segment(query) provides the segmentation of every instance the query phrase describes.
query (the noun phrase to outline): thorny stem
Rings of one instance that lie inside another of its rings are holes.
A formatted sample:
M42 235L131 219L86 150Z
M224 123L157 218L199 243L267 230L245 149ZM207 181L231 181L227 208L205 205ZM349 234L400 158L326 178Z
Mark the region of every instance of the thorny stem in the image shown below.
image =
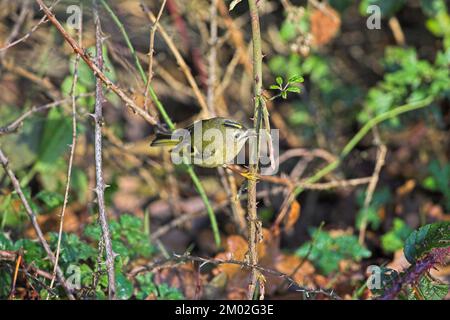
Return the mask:
M215 241L216 246L219 247L221 243L219 231L216 218L210 202L208 198L205 190L200 180L194 170L191 164L187 164L187 171L193 183L206 207L210 221ZM118 28L121 32L125 40L130 51L135 58L135 63L143 81L147 84L147 79L144 71L137 57L136 52L122 23L114 12L104 0L101 0L104 7L109 8L108 12ZM177 128L167 113L163 105L160 101L156 93L151 85L148 85L150 95L158 110L171 131ZM155 18L153 22L157 19L152 15L149 16ZM150 12L146 10L144 5L144 10L150 13Z
M97 78L96 81L96 94L94 119L95 123L95 155L96 177L96 190L100 222L106 254L106 265L108 276L108 295L109 299L115 299L116 294L115 281L114 256L108 224L108 220L105 207L104 194L105 186L102 168L102 121L103 123L102 107L104 99L102 81ZM103 68L102 35L100 21L98 14L97 1L93 0L94 6L94 20L96 32L96 62L97 66L101 71Z
M180 263L189 261L201 263L200 268L208 264L216 265L229 264L237 265L247 269L256 269L261 272L266 274L284 279L289 285L294 287L297 291L302 293L307 296L319 294L323 294L333 299L339 300L341 299L336 293L320 288L315 289L302 286L294 280L292 276L286 274L273 269L268 268L258 265L253 265L247 262L239 260L229 259L226 260L205 258L188 254L178 255L174 254L174 255L166 258L159 261L155 261L148 265L137 267L128 274L133 277L143 272L147 271L151 272L159 268L169 267L171 263Z
M248 0L251 20L253 49L253 69L254 91L254 125L257 135L257 143L252 146L252 154L257 156L255 163L250 165L250 175L257 176L259 169L259 145L260 141L259 130L261 127L263 112L265 105L261 98L262 90L262 60L261 39L259 19L258 9L256 0ZM249 235L248 239L249 247L248 257L251 265L258 265L258 260L256 246L262 237L257 214L256 187L257 181L249 178L248 183L248 221ZM260 273L257 269L252 268L251 277L247 299L253 299L256 288L259 281Z

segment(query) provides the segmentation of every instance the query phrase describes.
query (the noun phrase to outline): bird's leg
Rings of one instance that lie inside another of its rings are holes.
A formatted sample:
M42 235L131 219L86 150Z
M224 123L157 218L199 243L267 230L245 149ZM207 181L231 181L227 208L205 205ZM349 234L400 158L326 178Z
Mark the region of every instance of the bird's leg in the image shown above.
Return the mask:
M237 173L243 177L248 180L256 181L260 179L260 175L259 174L255 174L257 175L251 173L247 170L242 170L241 167L235 165L229 164L225 164L224 167L236 173Z

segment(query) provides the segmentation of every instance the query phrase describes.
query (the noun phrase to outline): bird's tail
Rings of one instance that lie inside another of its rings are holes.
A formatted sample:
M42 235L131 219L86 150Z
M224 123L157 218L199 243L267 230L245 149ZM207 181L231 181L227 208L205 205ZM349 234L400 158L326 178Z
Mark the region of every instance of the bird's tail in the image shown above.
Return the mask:
M180 142L180 141L181 140L172 138L172 135L167 133L157 133L156 137L155 138L151 143L150 146L175 146Z

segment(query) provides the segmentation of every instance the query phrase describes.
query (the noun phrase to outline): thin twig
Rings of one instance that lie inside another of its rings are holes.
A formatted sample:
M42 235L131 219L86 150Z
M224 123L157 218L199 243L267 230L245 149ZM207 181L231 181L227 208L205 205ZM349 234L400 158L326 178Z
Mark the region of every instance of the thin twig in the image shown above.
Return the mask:
M48 20L46 15L44 15L39 21L36 25L33 26L29 32L20 38L0 48L0 52L5 51L14 46L18 44L27 40L39 27L41 25L47 22ZM61 0L56 0L49 8L50 10Z
M60 100L56 101L43 105L39 106L35 106L25 112L21 115L15 120L9 124L3 127L0 127L0 136L16 132L22 124L24 120L32 115L37 112L40 112L71 102L72 98L67 98ZM81 94L75 97L75 99L78 99L94 95L91 92L86 94Z
M75 92L78 80L78 67L80 59L80 55L77 54L75 58L74 67L74 71L71 89L70 88L70 93L72 109L72 142L70 147L70 151L69 162L67 172L67 178L64 197L63 204L60 216L60 222L58 236L58 240L57 244L55 266L53 270L53 276L50 284L50 288L53 288L54 283L56 276L56 267L59 261L61 244L63 229L65 213L67 207L69 195L73 163L77 139L77 122L76 118L77 116L76 103ZM82 46L82 19L80 22L79 37L78 41ZM48 299L50 295L48 295L47 298Z
M377 158L375 166L374 171L370 180L366 193L363 206L364 210L364 214L361 220L359 231L359 243L363 245L364 241L367 227L368 216L367 215L367 210L372 200L379 178L381 170L384 165L386 157L387 151L387 147L381 142L377 128L378 127L374 127L373 130L375 143L379 146L377 153Z
M114 260L115 256L112 247L111 237L109 230L107 213L106 213L104 197L105 185L103 176L102 157L102 136L103 114L102 107L104 99L102 81L98 77L96 80L96 93L94 121L95 121L95 156L96 178L96 187L97 201L99 213L99 219L102 231L106 254L106 265L108 276L108 295L109 299L115 299L116 295L115 275ZM93 0L94 6L94 21L96 29L96 63L99 70L102 71L103 67L103 55L102 50L103 39L97 5L97 1Z
M6 48L7 50L10 46L11 42L15 39L19 32L21 27L23 24L28 13L29 7L28 9L29 2L27 1L23 1L22 4L20 13L18 18L11 31L11 32L6 41L6 46L0 49L0 62L4 57L6 53Z
M58 30L64 38L77 54L79 54L86 63L88 67L92 70L95 76L99 79L105 84L106 88L110 89L119 96L122 101L136 113L138 114L152 125L159 125L155 118L136 104L133 99L128 96L122 89L115 84L105 75L103 71L98 68L93 61L89 56L80 46L67 32L64 28L56 18L49 8L44 4L43 0L36 0L37 2L45 13L49 20Z
M210 36L209 41L210 49L209 47L208 68L208 80L207 101L207 105L210 113L213 115L215 114L214 99L216 80L217 46L218 29L217 20L217 0L212 0L210 6Z
M167 0L163 0L163 3L162 3L156 19L151 28L150 37L149 51L148 56L149 56L148 71L147 82L146 86L144 104L144 108L148 108L148 99L149 87L151 83L154 74L153 72L153 68L154 46L154 42L155 36L159 23L159 21L161 17L165 7Z
M397 45L402 46L404 46L406 42L405 40L405 36L401 27L400 23L396 17L394 16L393 16L389 19L388 23L390 28L392 32Z
M64 289L68 298L72 300L75 299L68 284L66 282L65 278L61 269L56 264L56 259L51 250L37 221L36 215L29 203L20 185L20 183L16 177L13 171L10 169L8 160L0 147L0 162L11 181L17 194L18 194L21 201L30 220L39 240L47 255L47 256L54 265L56 265L57 278L61 285Z
M188 82L192 88L199 104L205 117L208 117L209 113L209 110L204 96L200 90L191 72L189 67L172 39L166 31L164 27L161 24L159 27L159 32L166 43L168 47L174 56L178 65L185 75ZM156 23L156 18L154 14L149 10L145 4L142 4L142 7L147 16L152 23Z

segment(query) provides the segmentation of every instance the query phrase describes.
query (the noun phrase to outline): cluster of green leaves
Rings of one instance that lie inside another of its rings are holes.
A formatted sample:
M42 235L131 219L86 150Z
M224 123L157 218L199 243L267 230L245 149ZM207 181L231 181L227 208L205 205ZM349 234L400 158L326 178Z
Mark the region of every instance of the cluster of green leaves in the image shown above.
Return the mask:
M278 92L280 93L273 98L280 96L284 99L287 99L287 96L288 92L296 93L300 93L301 92L301 88L296 85L305 81L304 80L302 76L296 75L292 75L285 83L284 78L280 76L276 77L276 84L271 85L269 89L280 91Z
M324 110L326 118L321 121L328 121L334 119L331 115L335 106L339 105L346 109L352 107L361 94L361 90L356 85L350 86L347 85L331 70L332 58L328 58L319 54L312 53L305 60L296 54L291 54L286 57L281 55L277 55L271 58L268 63L272 73L287 78L300 74L307 76L311 84L311 91L309 95L314 102L326 107ZM313 132L317 126L311 118L311 113L316 111L305 101L298 99L291 102L294 108L293 112L288 119L291 125L295 126L302 125L302 135L308 135L308 129Z
M385 54L384 63L387 72L384 76L383 80L376 86L370 89L366 97L365 106L358 116L359 121L364 123L371 119L372 117L391 110L395 106L420 100L430 96L436 99L446 96L450 97L450 48L445 52L438 52L434 64L418 58L416 50L412 48L407 49L398 47L388 47ZM399 119L394 117L391 121L391 125L399 125Z
M159 299L170 300L179 300L184 299L183 294L177 289L170 287L165 283L158 285L155 284L153 280L153 274L149 272L136 276L137 283L138 281L139 290L135 297L138 299L144 299L150 296L158 297Z
M327 275L339 269L339 262L343 260L348 260L359 261L364 258L367 258L371 256L371 252L359 244L357 238L353 235L344 235L332 236L329 232L318 229L311 229L310 233L311 233L312 240L305 243L296 251L296 255L303 257L307 257L323 274Z
M158 285L154 283L151 274L146 273L137 277L136 284L126 277L125 273L130 263L135 260L148 258L155 253L155 249L149 241L148 235L144 230L142 219L126 214L120 216L119 221L110 221L110 227L114 253L118 254L115 265L117 294L118 298L123 299L135 298L140 299L152 294L159 299L182 299L182 295L179 291L164 284ZM98 259L97 243L101 236L101 228L96 224L91 224L86 227L84 234L81 238L75 234L62 233L60 259L59 264L62 270L66 270L68 277L72 272L73 266L79 268L81 287L91 289ZM23 250L25 264L44 270L51 271L52 266L40 244L36 241L25 239L13 241L4 232L0 234L0 250L16 251ZM11 281L12 269L6 265L0 266L0 298L8 297ZM94 290L96 299L106 299L107 285L106 265L102 264L98 277L98 286ZM49 233L49 243L52 250L56 249L58 237L57 233ZM47 294L45 288L41 288L40 295L45 298ZM35 282L35 287L40 288L40 284Z
M370 289L375 296L382 296L391 289L394 283L402 282L403 278L408 276L409 273L414 273L416 264L423 263L422 259L434 249L439 248L445 248L450 246L450 222L440 222L426 225L410 233L405 242L403 251L406 259L411 265L409 268L401 272L385 267L381 267L381 288ZM413 284L403 285L398 298L412 300L419 299L434 300L443 299L449 292L449 285L441 282L433 278L427 271L421 274L413 275L418 277ZM435 265L430 265L429 269Z
M428 167L428 171L429 175L426 177L422 183L423 187L431 191L436 192L440 192L443 196L444 201L444 205L447 210L450 210L450 164L440 165L437 160L432 160Z

